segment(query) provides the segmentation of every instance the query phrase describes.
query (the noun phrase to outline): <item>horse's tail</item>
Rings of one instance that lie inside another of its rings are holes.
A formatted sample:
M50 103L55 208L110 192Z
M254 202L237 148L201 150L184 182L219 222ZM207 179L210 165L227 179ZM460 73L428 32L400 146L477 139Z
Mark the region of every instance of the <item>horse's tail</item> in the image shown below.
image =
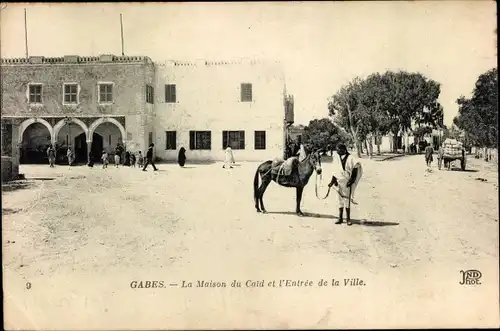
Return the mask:
M260 166L259 166L256 171L254 177L253 183L254 199L257 200L257 193L259 181L260 174Z

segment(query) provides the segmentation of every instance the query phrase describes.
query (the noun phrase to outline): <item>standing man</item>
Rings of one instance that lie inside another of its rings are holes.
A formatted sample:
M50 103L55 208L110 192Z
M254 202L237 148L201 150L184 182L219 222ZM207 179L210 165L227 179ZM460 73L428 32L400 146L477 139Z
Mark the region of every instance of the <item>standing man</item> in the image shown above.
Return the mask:
M352 155L348 153L346 146L343 144L337 144L337 152L333 157L334 174L333 174L332 179L328 186L334 186L338 187L339 218L335 224L339 224L343 223L343 210L345 207L346 211L347 225L352 225L350 217L350 201L353 199L356 188L362 175L362 169L361 165Z
M302 142L301 136L299 136L297 140L298 144L298 150L296 156L298 156L299 162L301 162L305 159L307 155L306 154L305 148Z
M53 145L49 145L48 150L47 148L47 153L49 164L50 167L54 167L56 157L55 153L56 155L55 147L54 149Z
M69 166L71 167L74 161L74 154L70 147L68 147L67 152L67 157Z
M425 149L425 158L428 169L429 168L431 167L431 164L433 160L433 153L434 151L431 145L429 143Z
M226 166L229 166L229 168L233 168L232 164L234 164L234 156L231 148L230 145L228 145L225 151L225 159L224 163L223 168L226 168Z
M153 156L153 151L154 143L151 143L149 146L146 156L146 162L143 168L143 171L146 171L147 166L150 164L151 164L155 172L156 171L158 170L155 165L154 163Z

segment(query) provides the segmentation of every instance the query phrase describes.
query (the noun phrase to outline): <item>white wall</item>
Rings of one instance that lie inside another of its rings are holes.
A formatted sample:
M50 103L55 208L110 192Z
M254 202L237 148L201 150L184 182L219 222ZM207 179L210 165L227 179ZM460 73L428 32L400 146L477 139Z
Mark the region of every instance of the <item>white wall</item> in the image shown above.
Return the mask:
M222 131L245 131L245 150L234 150L235 158L240 161L247 160L262 160L282 156L284 141L284 114L283 95L284 81L282 72L279 66L266 64L231 64L209 65L200 62L196 65L176 66L169 62L157 64L155 96L155 147L157 157L168 160L176 160L179 147L185 147L187 151L186 155L189 160L223 160ZM212 131L212 141L211 150L189 150L189 130L204 131ZM254 150L254 134L255 130L266 130L266 150ZM240 83L252 83L252 102L240 102L240 87ZM165 103L165 84L176 84L177 103ZM177 131L177 150L166 150L166 131Z

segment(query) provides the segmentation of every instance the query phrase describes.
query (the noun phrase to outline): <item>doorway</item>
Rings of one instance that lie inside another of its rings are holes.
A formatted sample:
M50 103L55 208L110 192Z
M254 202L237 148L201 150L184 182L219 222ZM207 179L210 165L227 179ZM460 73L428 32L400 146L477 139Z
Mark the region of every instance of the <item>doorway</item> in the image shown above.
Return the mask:
M100 160L103 150L103 137L97 133L93 133L91 152L92 159L95 161Z

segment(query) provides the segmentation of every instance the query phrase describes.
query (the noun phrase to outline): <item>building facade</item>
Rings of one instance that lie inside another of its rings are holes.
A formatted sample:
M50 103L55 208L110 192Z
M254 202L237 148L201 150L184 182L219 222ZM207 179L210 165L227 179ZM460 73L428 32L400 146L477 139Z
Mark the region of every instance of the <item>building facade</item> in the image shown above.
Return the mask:
M43 154L49 144L57 145L60 151L70 146L74 151L77 161L86 161L89 153L98 160L103 150L113 152L117 144L144 149L147 143L147 132L153 129L153 105L146 101L146 86L154 84L154 65L148 57L119 57L108 55L98 57L68 56L57 58L31 57L27 59L2 59L1 73L2 79L2 125L11 125L13 130L17 132L16 147L21 161L28 162Z
M215 62L207 61L185 62L168 61L163 63L157 63L156 71L158 93L155 99L155 107L156 125L155 130L156 154L160 159L175 160L180 147L184 147L188 152L187 157L192 160L222 160L227 146L232 147L236 160L263 160L282 155L283 151L285 131L284 90L284 77L279 64L250 61Z
M287 123L293 122L293 111L286 114L284 102L284 76L279 64L250 61L214 62L207 61L185 62L169 61L155 64L147 57L102 55L98 57L65 56L60 58L31 57L27 59L2 59L1 67L2 85L2 125L10 127L5 132L15 131L11 154L15 157L17 153L22 163L44 156L44 152L49 144L56 144L63 155L67 147L73 148L78 161L86 161L89 154L98 160L103 150L112 154L117 144L122 144L128 152L145 151L150 143L155 142L155 156L161 160L176 160L178 151L183 146L188 152L187 157L191 160L223 160L225 147L231 146L238 160L260 160L282 155Z

